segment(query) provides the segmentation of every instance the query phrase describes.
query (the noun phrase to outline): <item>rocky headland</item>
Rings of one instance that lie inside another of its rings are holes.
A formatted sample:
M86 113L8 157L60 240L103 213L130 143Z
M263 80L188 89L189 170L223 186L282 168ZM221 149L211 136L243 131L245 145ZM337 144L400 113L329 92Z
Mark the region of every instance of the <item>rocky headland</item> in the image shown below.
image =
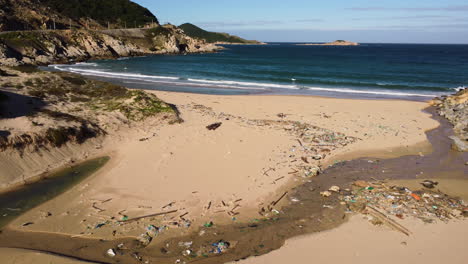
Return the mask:
M23 65L44 65L56 63L70 63L92 59L100 59L160 54L194 53L213 52L222 49L214 44L209 44L202 40L194 39L185 35L183 31L170 25L144 29L123 29L94 31L82 29L47 31L24 31L0 33L0 65L12 66Z

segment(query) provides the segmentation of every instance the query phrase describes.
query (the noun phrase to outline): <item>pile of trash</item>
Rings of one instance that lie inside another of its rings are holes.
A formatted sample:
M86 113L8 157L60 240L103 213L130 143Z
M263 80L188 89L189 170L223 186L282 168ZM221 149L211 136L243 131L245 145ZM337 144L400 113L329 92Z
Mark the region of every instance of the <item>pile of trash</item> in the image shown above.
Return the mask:
M182 251L182 255L186 257L192 258L201 257L207 257L224 253L230 249L235 243L230 242L222 240L213 243L209 245L205 245L201 246L198 250L194 250L193 247L193 243L192 241L186 242L179 242L178 246L184 248L186 248Z
M384 183L379 182L369 183L362 181L358 181L353 184L353 190L345 193L342 199L346 203L348 210L362 212L372 215L384 215L386 219L390 215L402 219L412 216L421 220L427 223L431 223L437 220L446 221L459 218L468 217L468 206L464 201L430 189L438 183L430 181L425 181L421 183L426 189L413 191L405 187L393 186L388 186ZM376 223L382 222L379 216L375 218Z

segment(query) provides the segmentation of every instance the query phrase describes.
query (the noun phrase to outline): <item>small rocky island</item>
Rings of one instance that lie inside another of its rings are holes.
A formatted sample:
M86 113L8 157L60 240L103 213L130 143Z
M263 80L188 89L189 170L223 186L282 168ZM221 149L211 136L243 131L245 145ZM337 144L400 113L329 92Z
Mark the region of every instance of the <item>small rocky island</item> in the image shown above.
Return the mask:
M335 40L337 41L326 43L314 43L298 44L296 45L305 46L359 46L360 44L356 42L352 42L344 40Z

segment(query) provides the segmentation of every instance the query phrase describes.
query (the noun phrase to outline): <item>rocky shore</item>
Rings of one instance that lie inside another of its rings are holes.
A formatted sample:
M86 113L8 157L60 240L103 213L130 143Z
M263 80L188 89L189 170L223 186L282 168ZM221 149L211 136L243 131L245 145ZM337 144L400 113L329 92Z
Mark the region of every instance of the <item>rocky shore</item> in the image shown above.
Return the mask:
M463 151L464 152L468 151L468 89L465 88L453 95L436 98L430 102L431 104L437 107L439 114L447 119L451 122L454 127L455 135L450 138L453 140L453 148L459 151Z
M188 36L180 29L171 25L166 25L143 29L123 29L94 31L81 29L45 31L40 30L30 31L4 32L0 34L0 65L8 66L27 65L46 65L56 63L70 63L92 59L101 59L159 54L197 53L214 52L223 48L213 44L209 44L202 40L194 39Z

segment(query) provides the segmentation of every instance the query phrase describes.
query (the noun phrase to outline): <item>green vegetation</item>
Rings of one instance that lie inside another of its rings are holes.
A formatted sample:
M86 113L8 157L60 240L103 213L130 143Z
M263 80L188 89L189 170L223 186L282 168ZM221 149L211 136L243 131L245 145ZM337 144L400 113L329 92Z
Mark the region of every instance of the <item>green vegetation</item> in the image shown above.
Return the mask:
M28 65L20 65L22 66L18 66L10 67L14 70L24 73L36 73L41 71L37 68L39 67Z
M222 33L210 32L202 29L190 23L186 23L179 26L187 35L193 38L204 39L210 43L221 42L236 43L253 44L257 44L260 42L254 41L246 40L239 37L230 35L226 33Z
M101 110L110 112L115 111L119 111L130 120L137 121L143 120L150 116L165 112L170 113L174 113L173 108L159 99L154 95L138 90L130 90L124 87L104 82L88 80L68 73L56 73L46 78L50 81L46 82L43 79L37 78L30 79L23 84L29 87L28 94L35 97L52 99L55 98L61 101L77 103L86 103L87 106L95 110ZM64 119L70 121L80 121L78 120L73 120L73 116L69 115L59 114L45 110L40 111L56 119Z
M137 26L142 26L150 22L158 23L157 18L147 9L129 0L41 0L39 1L61 14L77 21L81 19L91 18L99 23L103 26L107 26L107 23L118 24L123 27L125 23L129 26L134 26L135 22Z
M147 35L149 35L149 37L153 37L162 35L167 37L168 36L172 35L172 31L164 27L160 26L157 27L147 30Z

